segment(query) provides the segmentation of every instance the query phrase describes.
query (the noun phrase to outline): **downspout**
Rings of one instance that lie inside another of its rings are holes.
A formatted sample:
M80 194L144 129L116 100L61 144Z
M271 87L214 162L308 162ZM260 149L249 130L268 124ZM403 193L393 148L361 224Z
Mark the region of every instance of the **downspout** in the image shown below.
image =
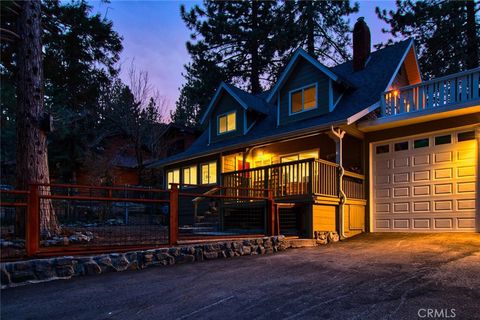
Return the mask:
M333 137L337 144L338 151L337 156L337 162L339 166L338 187L339 196L340 200L339 207L339 233L341 238L345 238L347 237L344 232L344 206L347 200L347 198L343 190L343 177L345 171L343 167L343 148L342 144L343 138L346 132L340 129L336 130L331 125L331 132Z

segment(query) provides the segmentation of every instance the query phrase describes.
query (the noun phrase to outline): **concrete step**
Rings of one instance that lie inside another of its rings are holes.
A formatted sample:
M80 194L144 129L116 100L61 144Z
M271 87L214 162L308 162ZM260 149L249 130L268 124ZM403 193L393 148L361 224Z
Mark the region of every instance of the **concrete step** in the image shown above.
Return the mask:
M318 245L315 239L289 239L287 238L286 240L288 244L287 245L292 248L299 248L310 247L314 247L318 246Z

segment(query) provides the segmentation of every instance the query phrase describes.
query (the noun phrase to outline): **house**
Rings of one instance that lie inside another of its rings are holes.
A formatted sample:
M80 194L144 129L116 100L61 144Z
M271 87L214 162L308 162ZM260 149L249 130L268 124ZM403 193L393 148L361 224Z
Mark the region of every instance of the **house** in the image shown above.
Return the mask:
M478 186L478 143L480 136L479 68L423 82L413 40L409 39L371 53L370 32L362 18L354 26L353 41L353 60L328 68L300 48L294 53L274 86L268 91L254 95L226 83L220 85L201 120L205 130L185 152L151 163L152 167L162 168L167 174L166 188L172 183L188 184L214 190L216 185L271 189L280 210L280 232L311 238L318 231L338 231L343 238L363 232L408 232L479 231ZM196 217L186 210L180 218L185 223L196 223ZM251 217L245 214L238 221Z
M163 185L164 183L162 170L149 169L143 170L141 178L134 144L125 133L118 132L113 132L100 137L89 147L94 151L86 155L85 160L83 164L76 173L76 183L87 185L97 184L118 185L146 185L150 186ZM142 145L141 151L144 165L146 165L154 159L162 159L176 154L182 152L192 144L198 136L198 131L192 128L184 127L174 124L167 125L159 122L153 129L151 136L151 141Z
M85 160L80 168L76 171L76 183L83 185L93 185L97 184L106 185L140 185L140 179L138 167L138 162L135 150L135 146L129 138L124 134L119 132L113 132L113 133L103 136L95 142L91 149L94 150L85 156ZM141 153L145 162L152 158L152 153L147 147L142 147Z

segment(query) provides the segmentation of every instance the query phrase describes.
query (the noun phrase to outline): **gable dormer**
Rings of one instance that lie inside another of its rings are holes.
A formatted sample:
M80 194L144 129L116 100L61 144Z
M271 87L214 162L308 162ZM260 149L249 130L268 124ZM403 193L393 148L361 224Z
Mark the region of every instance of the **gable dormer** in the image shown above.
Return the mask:
M400 88L406 86L418 84L422 81L421 74L417 58L417 56L413 39L411 39L407 49L397 69L386 90L387 91Z
M230 139L247 134L259 117L267 112L266 102L261 99L233 86L223 83L221 83L205 113L201 120L201 124L207 127L209 135L209 144Z
M335 105L345 88L345 84L340 81L339 77L332 72L325 66L309 55L303 49L298 49L293 56L269 95L268 102L275 104L277 107L277 127L286 124L329 113L334 110Z

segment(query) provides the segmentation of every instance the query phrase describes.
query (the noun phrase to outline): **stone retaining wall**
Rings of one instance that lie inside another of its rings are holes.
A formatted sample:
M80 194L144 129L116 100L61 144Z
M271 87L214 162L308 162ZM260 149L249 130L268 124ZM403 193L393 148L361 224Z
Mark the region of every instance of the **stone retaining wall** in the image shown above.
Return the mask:
M68 279L76 276L91 275L129 270L138 270L153 266L162 266L186 263L222 258L227 258L246 255L267 254L284 250L290 246L283 236L276 236L233 241L225 241L213 243L140 251L135 251L124 253L116 253L91 256L73 256L0 263L1 289L19 285L61 279Z

